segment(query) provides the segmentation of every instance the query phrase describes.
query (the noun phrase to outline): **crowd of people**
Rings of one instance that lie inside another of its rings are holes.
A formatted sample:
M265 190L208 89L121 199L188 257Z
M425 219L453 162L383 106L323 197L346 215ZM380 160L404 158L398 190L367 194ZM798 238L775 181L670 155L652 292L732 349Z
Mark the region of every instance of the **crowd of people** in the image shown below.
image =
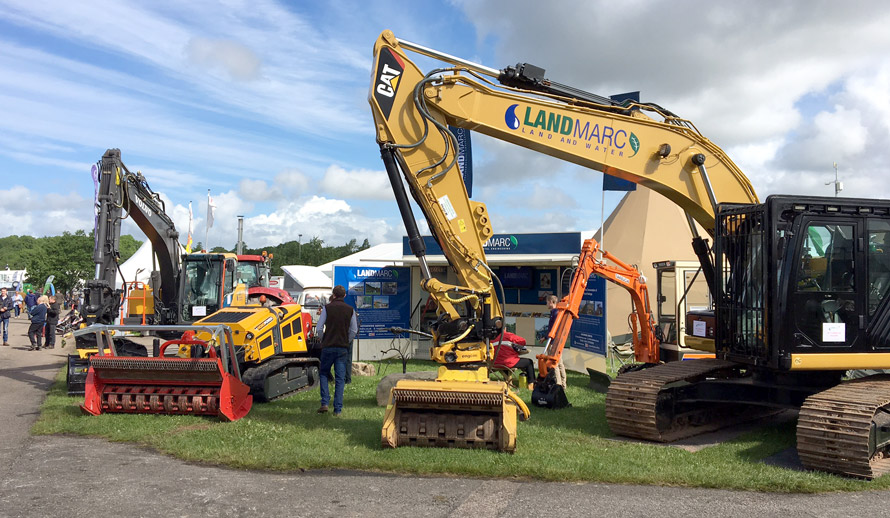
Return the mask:
M56 328L63 310L63 303L54 295L45 295L30 289L23 295L16 291L11 292L4 286L0 291L0 330L2 330L2 346L9 346L9 327L10 319L18 319L24 315L30 322L27 334L30 342L29 351L35 351L43 348L54 349L56 342ZM65 297L64 308L74 308L76 302L70 297Z

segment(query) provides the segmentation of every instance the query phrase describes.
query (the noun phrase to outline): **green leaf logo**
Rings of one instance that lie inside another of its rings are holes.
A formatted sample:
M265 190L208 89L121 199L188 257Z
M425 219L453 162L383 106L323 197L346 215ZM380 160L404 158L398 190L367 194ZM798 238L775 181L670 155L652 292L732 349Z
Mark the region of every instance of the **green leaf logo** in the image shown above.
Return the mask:
M638 137L633 133L632 132L629 138L629 142L631 147L634 152L630 157L631 157L635 156L638 152L640 147L640 142Z
M518 241L516 237L512 235L511 234L510 238L513 248L516 248L518 245Z
M399 277L399 271L397 270L391 270L394 277L398 279Z

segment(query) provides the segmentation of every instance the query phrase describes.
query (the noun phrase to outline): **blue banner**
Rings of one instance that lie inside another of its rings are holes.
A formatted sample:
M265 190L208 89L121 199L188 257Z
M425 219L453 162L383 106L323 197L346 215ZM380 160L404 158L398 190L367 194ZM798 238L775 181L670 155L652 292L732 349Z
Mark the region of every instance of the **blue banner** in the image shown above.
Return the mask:
M334 284L344 286L347 290L346 303L357 310L359 321L359 329L358 338L365 339L393 338L392 334L386 330L391 327L410 328L410 267L359 267L334 265Z
M470 130L453 126L449 126L449 130L454 134L458 142L458 146L457 165L462 173L467 192L468 197L472 198L473 168L471 134Z
M603 191L636 191L636 184L632 182L606 174L603 175ZM621 103L627 101L640 102L640 91L634 91L610 96L611 100Z
M579 310L579 318L573 323L571 333L571 347L601 355L606 355L606 281L601 277L592 274L585 290Z
M602 189L605 191L636 191L636 184L630 181L626 180L606 174L603 174L603 184Z
M485 255L510 254L578 254L581 246L581 237L580 232L565 232L559 233L500 234L494 234L484 246ZM443 251L436 240L430 236L422 236L425 243L427 255L443 255ZM407 237L403 237L403 255L412 255Z

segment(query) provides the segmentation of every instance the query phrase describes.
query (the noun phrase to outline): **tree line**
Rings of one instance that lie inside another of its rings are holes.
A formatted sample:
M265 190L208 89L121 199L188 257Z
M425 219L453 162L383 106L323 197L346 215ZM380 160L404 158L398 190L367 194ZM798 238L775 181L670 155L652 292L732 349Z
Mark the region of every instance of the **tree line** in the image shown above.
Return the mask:
M36 238L31 236L9 236L0 238L0 269L27 270L26 282L40 287L50 275L55 276L53 283L58 292L70 292L78 288L84 280L93 278L95 268L92 258L94 247L93 232L78 231L71 233L66 231L62 235ZM340 246L325 246L324 241L318 237L313 237L308 242L290 241L277 245L258 248L244 247L243 254L260 254L265 251L274 255L272 275L284 275L281 266L298 264L318 266L371 247L365 238L360 246L355 238ZM120 263L126 262L143 243L129 234L120 237ZM229 249L214 247L211 252L235 252L236 246ZM199 242L193 249L202 250Z
M251 248L245 245L243 249L243 254L260 254L264 251L274 255L272 263L272 276L284 275L281 266L286 265L301 265L318 266L352 254L370 247L368 239L364 239L360 246L355 238L340 246L325 246L324 241L318 237L314 237L304 243L297 241L289 241L278 245L255 248ZM234 245L231 249L227 250L221 247L214 248L211 252L235 252L238 245Z
M31 236L9 236L0 238L0 268L15 270L27 270L26 282L42 287L48 276L54 276L53 284L58 292L69 292L75 290L83 280L93 278L95 268L92 258L94 247L93 232L87 233L81 229L73 233L66 231L61 235L36 238ZM135 253L142 243L130 235L123 235L120 239L121 262L125 261Z

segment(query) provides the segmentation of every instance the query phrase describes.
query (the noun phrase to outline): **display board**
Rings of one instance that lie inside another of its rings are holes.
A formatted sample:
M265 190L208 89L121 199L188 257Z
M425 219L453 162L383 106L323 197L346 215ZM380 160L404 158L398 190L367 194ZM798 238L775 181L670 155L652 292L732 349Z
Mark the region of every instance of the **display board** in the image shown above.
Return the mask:
M585 290L579 310L579 318L572 324L571 339L572 347L578 349L601 355L606 354L606 283L605 279L592 274Z
M410 267L390 267L344 266L334 265L334 284L344 286L347 290L345 302L356 309L360 321L358 338L365 339L391 338L393 336L387 329L391 327L410 328Z

